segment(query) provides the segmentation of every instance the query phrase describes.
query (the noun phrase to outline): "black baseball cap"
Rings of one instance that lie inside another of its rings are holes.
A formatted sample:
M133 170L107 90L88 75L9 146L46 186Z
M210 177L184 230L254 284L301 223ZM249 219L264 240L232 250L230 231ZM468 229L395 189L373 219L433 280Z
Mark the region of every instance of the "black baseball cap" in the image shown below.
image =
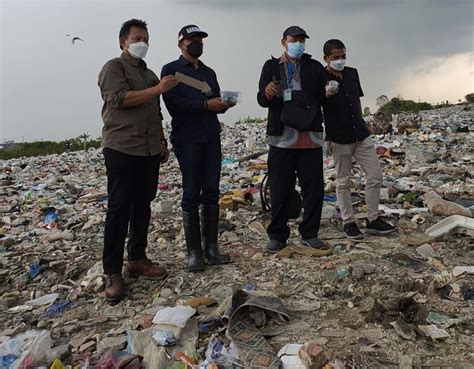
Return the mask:
M298 26L290 26L285 30L283 34L283 38L286 38L286 36L304 36L305 38L309 38L305 30Z
M200 37L204 38L208 37L208 34L200 29L197 25L189 25L185 26L179 31L178 36L178 41L182 41L184 39L193 37L197 35L202 36Z

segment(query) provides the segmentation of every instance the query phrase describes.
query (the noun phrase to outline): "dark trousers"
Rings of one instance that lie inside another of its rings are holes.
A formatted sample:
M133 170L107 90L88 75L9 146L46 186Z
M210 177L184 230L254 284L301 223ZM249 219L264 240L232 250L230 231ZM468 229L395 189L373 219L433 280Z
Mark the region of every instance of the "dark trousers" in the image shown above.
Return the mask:
M219 137L215 137L204 143L197 143L175 144L174 151L179 163L182 176L183 195L181 205L183 211L189 212L193 212L197 210L201 204L206 205L218 205L219 197L219 187L221 168L221 145Z
M129 239L127 247L128 255L128 260L141 260L146 258L147 237L151 214L150 203L155 198L157 190L160 161L159 155L149 157L128 155L105 147L103 151L107 175L108 207L106 215L104 238L103 265L105 274L121 273L122 269L125 240L129 229Z
M322 149L284 149L270 146L268 158L268 177L271 199L272 220L267 230L270 239L275 239L284 242L289 238L290 232L288 225L288 201L294 188L297 177L302 191L304 213L302 221L299 226L299 231L302 238L307 239L317 237L319 229L323 204L324 188Z

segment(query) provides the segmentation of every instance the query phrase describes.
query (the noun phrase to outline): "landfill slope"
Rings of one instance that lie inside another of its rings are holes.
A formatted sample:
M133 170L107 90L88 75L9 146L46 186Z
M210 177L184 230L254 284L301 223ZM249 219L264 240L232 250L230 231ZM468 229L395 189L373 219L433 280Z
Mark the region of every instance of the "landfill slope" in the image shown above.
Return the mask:
M159 192L152 205L152 219L149 235L148 257L166 267L171 276L163 283L126 278L127 298L113 307L104 301L101 259L103 231L107 199L105 169L101 150L4 161L0 163L0 226L0 343L27 330L48 330L55 345L63 347L64 363L76 363L88 352L97 358L104 347L124 347L126 331L146 329L161 306L174 306L195 297L208 296L220 303L233 294L233 288L250 285L257 290L272 292L279 297L290 314L291 321L267 323L280 331L268 341L277 351L286 344L316 341L331 364L350 360L366 368L398 367L407 361L415 367L467 367L474 365L473 278L474 252L474 231L460 227L433 239L424 232L452 214L472 219L474 208L474 141L473 106L465 104L416 114L388 117L379 126L376 117L369 118L384 174L380 214L398 227L398 233L387 237L366 236L364 240L356 242L345 239L334 196L335 192L335 173L332 158L324 157L326 195L320 237L333 246L333 254L328 256L311 255L300 244L295 221L291 221L290 247L275 256L264 253L269 213L262 211L258 188L266 172L265 124L240 124L222 127L223 157L221 192L227 198L222 203L219 236L220 247L232 256L233 264L206 268L205 272L194 275L186 273L186 253L180 215L181 177L174 155L160 170ZM355 164L353 180L354 205L361 230L365 229L364 181L361 169ZM196 321L211 314L215 306L197 305ZM197 349L207 347L209 335L200 334ZM42 296L52 300L24 304ZM227 345L230 340L222 333L221 337Z

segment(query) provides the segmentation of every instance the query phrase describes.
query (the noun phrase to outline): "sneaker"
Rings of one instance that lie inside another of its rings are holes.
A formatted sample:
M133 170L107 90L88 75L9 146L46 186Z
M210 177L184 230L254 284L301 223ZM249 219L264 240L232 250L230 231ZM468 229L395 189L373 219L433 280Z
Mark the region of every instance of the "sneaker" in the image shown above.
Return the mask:
M318 238L313 238L309 239L302 239L302 241L301 241L303 245L316 249L328 249L331 247L330 246Z
M278 240L272 239L270 239L267 244L265 250L270 253L276 253L280 250L286 246L286 243Z
M343 228L344 232L345 233L347 238L352 239L357 239L359 240L364 238L364 236L360 231L358 225L354 222L349 222L351 223L344 224Z
M396 231L396 228L390 224L384 221L383 221L380 217L370 223L367 219L366 231L367 233L377 235L388 234Z

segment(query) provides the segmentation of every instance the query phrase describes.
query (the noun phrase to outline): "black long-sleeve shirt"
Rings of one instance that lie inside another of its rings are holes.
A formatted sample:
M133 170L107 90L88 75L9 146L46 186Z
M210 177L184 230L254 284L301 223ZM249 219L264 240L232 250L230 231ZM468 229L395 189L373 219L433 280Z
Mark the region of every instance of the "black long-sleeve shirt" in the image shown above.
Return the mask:
M171 125L172 125L171 140L173 144L194 143L206 142L212 137L219 136L220 132L220 126L217 113L205 109L205 101L220 96L220 88L217 79L216 73L210 68L200 61L197 69L187 60L182 55L180 58L165 65L162 69L161 76L172 75L178 72L196 79L205 82L211 87L212 91L209 95L205 95L197 89L181 83L163 95L163 99L168 110L172 118Z
M364 96L359 79L358 71L355 68L345 67L342 73L343 78L341 79L335 75L325 70L326 81L335 80L339 83L339 89L337 93L331 97L324 99L323 108L326 140L341 144L349 144L361 141L368 137L370 133L363 118L360 97Z

